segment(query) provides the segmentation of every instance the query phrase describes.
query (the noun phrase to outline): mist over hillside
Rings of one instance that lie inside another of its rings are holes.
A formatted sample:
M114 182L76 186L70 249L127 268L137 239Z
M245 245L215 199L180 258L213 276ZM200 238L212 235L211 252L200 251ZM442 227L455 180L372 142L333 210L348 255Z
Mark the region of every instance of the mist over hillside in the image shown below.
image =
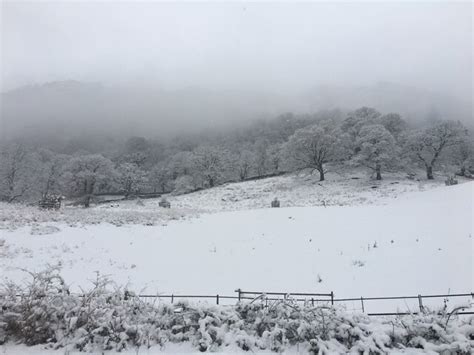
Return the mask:
M106 86L101 84L67 80L23 87L2 93L2 105L1 110L3 138L63 136L72 137L94 134L112 137L126 137L137 135L153 138L161 138L173 135L201 132L210 129L223 129L244 124L249 121L263 118L270 119L287 112L298 114L313 113L320 110L339 109L343 112L348 112L362 106L374 107L384 112L398 112L409 122L414 124L429 119L444 119L459 120L469 125L472 121L470 104L446 95L412 87L385 82L363 87L319 86L309 90L291 95L282 95L275 92L232 90L216 90L191 87L178 90L165 90L154 86Z

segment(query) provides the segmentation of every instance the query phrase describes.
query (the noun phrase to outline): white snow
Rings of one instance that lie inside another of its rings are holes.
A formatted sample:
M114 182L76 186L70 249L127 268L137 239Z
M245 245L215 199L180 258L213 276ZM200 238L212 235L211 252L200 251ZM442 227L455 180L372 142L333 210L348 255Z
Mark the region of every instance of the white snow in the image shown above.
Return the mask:
M188 341L184 343L167 343L165 347L153 346L148 349L142 347L137 350L130 351L124 350L119 353L123 355L135 355L139 354L146 355L158 354L191 355L197 355L203 353L196 350ZM15 345L9 344L0 346L0 354L17 355L47 355L53 353L61 354L66 353L71 355L75 354L78 355L85 353L71 349L66 352L62 349L55 351L41 345L31 347L24 345ZM411 348L402 350L392 350L387 355L408 355L435 354L437 352ZM289 346L287 350L280 354L309 354L306 347ZM247 353L237 346L231 346L225 348L220 351L215 351L212 353L238 354ZM98 351L96 352L87 352L87 354L97 355L110 354L117 354L117 351ZM258 354L276 354L269 350L259 350Z
M405 180L395 185L389 180L383 181L377 190L370 187L376 184L351 180L350 186L342 187L329 181L313 187L316 192L311 196L308 185L300 187L293 181L291 188L307 190L307 199L300 197L293 199L301 205L311 204L316 195L333 202L325 206L243 209L249 207L265 207L275 195L281 199L283 207L289 205L290 196L299 196L289 189L286 196L283 188L276 189L275 184L282 184L288 177L225 186L189 195L176 197L168 216L175 211L195 211L211 205L210 210L227 210L230 205L239 211L204 213L198 218L170 219L163 225L124 224L118 227L109 223L79 225L58 221L17 223L15 228L0 229L0 272L3 279L21 280L25 275L19 268L39 270L46 264L61 263L66 280L76 288L89 286L95 271L109 275L116 281L138 291L150 293L233 295L236 288L253 291L314 292L335 292L336 298L472 292L473 284L473 182L448 187ZM366 311L388 311L387 307L398 307L405 311L418 307L416 301L399 303L375 301L365 303ZM247 194L239 206L222 201L223 192L233 191L233 196L241 196L244 190ZM361 309L360 302L347 302L348 309ZM347 195L357 182L362 190ZM151 210L157 201L146 201L145 207ZM132 210L140 207L128 201L124 205ZM321 193L327 190L334 195Z

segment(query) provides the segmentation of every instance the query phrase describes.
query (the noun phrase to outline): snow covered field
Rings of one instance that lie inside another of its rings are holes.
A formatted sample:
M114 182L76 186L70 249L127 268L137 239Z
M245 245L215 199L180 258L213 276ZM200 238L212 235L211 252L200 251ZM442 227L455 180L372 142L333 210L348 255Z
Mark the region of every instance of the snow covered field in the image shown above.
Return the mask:
M445 185L442 176L432 181L408 180L405 174L388 174L383 181L369 180L366 171L355 173L329 173L322 184L315 175L287 175L259 180L235 183L228 183L214 188L177 196L167 196L173 208L169 210L158 207L159 199L120 201L85 209L74 207L64 207L59 211L41 211L35 206L19 206L0 202L0 229L7 229L47 222L62 222L72 226L105 223L117 225L130 224L141 224L146 225L167 223L167 221L197 216L202 213L268 208L272 200L277 196L283 207L325 206L353 206L373 204L383 204L408 193L428 190Z
M441 186L442 182L419 182L393 177L378 183L362 179L346 179L344 183L329 180L319 185L310 178L285 177L228 185L188 195L171 197L172 210L157 209L158 200L146 200L143 207L130 200L113 207L103 205L89 210L68 208L55 217L54 212L40 212L31 207L24 210L2 209L3 228L0 232L0 272L3 279L22 280L26 275L21 269L39 270L47 264L61 264L64 277L75 288L89 286L97 271L134 290L154 294L210 294L233 295L235 289L292 292L335 292L336 298L472 292L473 284L472 204L474 182L448 187ZM366 311L389 311L387 307L398 307L404 310L416 308L416 303L375 302L366 305ZM86 223L95 216L107 216L118 223ZM283 207L279 209L266 208L275 195L279 197ZM123 220L119 218L135 214L151 219ZM360 302L347 303L348 309L360 309ZM84 224L72 218L83 218Z

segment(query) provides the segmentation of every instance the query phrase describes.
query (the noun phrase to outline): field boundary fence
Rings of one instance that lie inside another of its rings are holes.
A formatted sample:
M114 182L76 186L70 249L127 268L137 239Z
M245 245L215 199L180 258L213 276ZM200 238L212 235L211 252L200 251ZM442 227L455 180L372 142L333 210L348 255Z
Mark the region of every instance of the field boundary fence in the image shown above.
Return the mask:
M147 294L138 295L139 298L147 300L165 299L169 299L171 303L181 300L190 299L205 299L214 302L218 305L224 300L232 300L236 302L247 300L251 301L260 299L268 304L269 301L286 300L290 300L307 304L311 304L312 306L321 304L332 305L348 302L357 302L360 306L360 310L370 316L388 316L405 315L423 313L426 309L425 300L439 298L446 300L453 298L469 298L474 304L474 293L443 294L429 295L395 296L371 297L336 298L334 292L324 293L300 293L253 291L248 291L237 289L234 296L215 294L217 295L181 295L177 294L157 295L145 295ZM367 312L367 303L374 301L392 301L395 300L417 300L417 310L408 312ZM456 314L465 315L474 315L474 311L459 310Z
M301 293L253 291L245 291L237 288L234 295L223 295L219 294L211 295L173 294L138 294L134 296L145 302L154 302L164 300L169 300L171 304L185 300L206 300L219 305L231 305L243 301L262 301L267 305L273 301L286 300L313 306L323 305L330 306L347 302L355 302L361 306L352 310L361 311L369 316L389 316L414 315L423 313L431 308L431 306L426 306L424 301L432 299L442 298L444 304L451 298L460 298L469 299L469 304L454 306L451 311L459 315L474 315L474 292L451 294L420 295L404 296L362 297L342 298L336 298L334 292L324 293ZM367 311L367 304L373 301L393 301L396 300L416 300L416 311L376 312L371 312ZM24 295L16 295L16 297L21 297ZM0 298L6 296L0 294ZM82 294L78 297L85 297Z

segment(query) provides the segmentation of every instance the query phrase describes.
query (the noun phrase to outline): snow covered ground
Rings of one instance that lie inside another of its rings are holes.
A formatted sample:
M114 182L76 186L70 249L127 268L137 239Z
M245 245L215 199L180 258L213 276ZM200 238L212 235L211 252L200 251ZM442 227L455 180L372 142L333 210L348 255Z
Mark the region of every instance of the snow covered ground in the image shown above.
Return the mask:
M64 278L76 288L89 286L97 271L134 290L149 293L232 295L235 289L292 292L335 292L336 298L472 292L473 286L473 182L444 188L441 181L426 183L391 177L381 182L370 181L365 178L317 183L311 178L285 176L271 179L227 185L189 195L170 197L172 210L158 209L156 200L146 200L143 207L130 200L113 206L101 206L87 210L69 208L59 214L39 212L32 207L13 211L10 206L2 211L3 228L0 232L0 272L2 279L22 280L25 276L21 268L39 270L47 264L62 264ZM386 311L416 309L417 302L366 302L366 311ZM282 201L281 209L266 208L275 195ZM347 302L348 309L361 309L360 302ZM109 223L86 223L104 216ZM120 219L134 214L146 219Z
M373 204L384 204L407 193L428 190L445 185L442 177L430 182L423 180L408 180L404 174L388 174L379 182L369 179L365 171L346 173L329 173L323 183L319 182L317 176L304 174L298 175L293 174L253 181L226 184L210 189L179 196L166 196L173 206L171 210L158 207L159 199L120 201L85 209L74 207L64 207L59 211L40 211L37 207L12 205L0 202L0 228L12 228L46 222L62 222L73 226L95 224L107 222L115 225L132 224L163 224L170 220L191 218L203 213L268 208L272 200L276 197L280 200L282 207L325 206L353 206Z
M201 354L203 353L198 351L189 343L168 343L165 347L155 346L148 349L142 347L136 350L130 351L121 351L120 354L125 355L138 355L169 354L180 355L178 354L195 355ZM51 354L52 350L41 345L31 347L23 345L14 345L10 344L6 345L0 346L0 354L17 355L44 355ZM390 355L404 355L437 354L433 351L426 351L422 349L418 349L410 348L411 349L397 350L393 350L388 353ZM308 354L308 351L306 347L289 346L287 350L280 354ZM237 346L223 348L221 351L214 351L214 353L239 354L247 353ZM66 352L62 349L52 352L56 354L75 354L77 355L85 353L79 351L69 350ZM94 354L98 355L109 354L116 354L116 351L98 351L87 354ZM261 350L257 353L264 354L274 354L274 352L267 350Z

